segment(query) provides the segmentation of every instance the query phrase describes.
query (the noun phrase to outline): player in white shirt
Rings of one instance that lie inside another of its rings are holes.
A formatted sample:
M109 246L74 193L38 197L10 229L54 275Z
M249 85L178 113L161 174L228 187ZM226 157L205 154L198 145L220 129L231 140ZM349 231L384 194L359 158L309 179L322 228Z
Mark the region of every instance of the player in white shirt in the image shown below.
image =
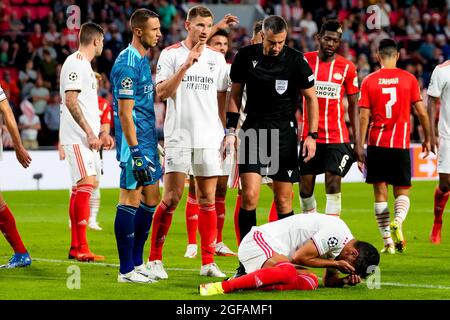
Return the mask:
M355 285L374 271L380 260L380 256L376 248L366 242L356 240L343 220L335 217L317 213L298 214L260 226L253 227L249 233L244 237L239 247L238 254L239 260L244 266L248 274L226 281L200 285L200 295L212 295L246 289L277 290L315 290L318 286L318 279L316 275L303 267L326 268L323 282L325 287L341 287L345 285ZM340 278L339 271L349 276Z
M427 92L428 98L428 113L430 121L431 137L431 145L433 153L438 151L438 161L439 183L435 190L434 199L434 225L430 237L430 241L435 244L439 244L441 240L442 216L448 199L450 194L450 60L447 61L435 67L431 77ZM440 106L438 128L437 135L435 128L436 110L436 106L440 99Z
M188 34L185 40L164 49L159 57L156 74L156 92L161 100L168 100L164 130L165 140L165 170L163 198L154 216L152 232L152 246L149 259L153 272L163 279L168 277L161 262L164 241L170 227L172 216L183 194L185 178L191 167L196 180L197 190L197 200L199 204L199 231L201 239L202 264L200 275L220 277L226 277L214 262L214 258L217 218L215 210L215 192L218 176L222 175L220 148L224 133L223 127L218 111L225 107L226 92L228 84L227 68L224 56L205 45L213 24L213 13L205 6L194 6L189 10L185 24Z
M104 257L93 254L88 247L86 229L89 217L89 202L95 182L96 171L96 164L99 156L98 151L101 145L106 149L110 147L110 143L101 136L98 100L97 93L97 82L90 62L97 56L101 55L103 47L103 29L95 23L86 23L81 26L79 37L79 50L68 56L62 67L60 75L61 114L60 127L60 143L63 148L70 168L72 180L72 191L69 210L71 222L71 247L69 253L69 259L75 259L82 261L104 260Z
M25 267L31 265L31 258L22 241L17 229L14 217L3 197L0 191L0 231L4 236L14 251L14 254L7 264L0 266L0 268L10 268ZM0 126L2 125L4 120L9 133L11 136L15 150L17 159L21 165L25 168L29 166L32 160L22 143L17 124L15 120L14 115L3 90L0 85ZM1 144L2 138L0 128L0 160L1 160L3 148Z

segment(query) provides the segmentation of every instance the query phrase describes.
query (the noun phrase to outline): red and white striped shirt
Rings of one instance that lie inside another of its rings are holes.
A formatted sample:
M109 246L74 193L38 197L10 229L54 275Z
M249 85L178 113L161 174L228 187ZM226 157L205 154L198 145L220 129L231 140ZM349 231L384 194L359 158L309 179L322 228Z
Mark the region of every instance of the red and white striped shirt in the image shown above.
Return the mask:
M336 55L335 59L329 62L320 61L318 51L305 53L304 55L315 76L315 87L319 105L319 115L318 136L317 143L345 143L349 142L349 138L348 129L345 123L345 108L343 102L344 94L351 95L359 92L357 73L354 64L340 55ZM306 139L308 132L308 118L305 98L303 101L304 108L303 117L302 141Z
M371 112L371 121L369 127L368 145L381 147L407 149L410 143L410 121L411 105L416 102L422 100L419 84L417 80L413 75L406 71L398 68L390 69L383 68L368 75L362 83L361 90L361 95L358 104L360 108L368 108Z

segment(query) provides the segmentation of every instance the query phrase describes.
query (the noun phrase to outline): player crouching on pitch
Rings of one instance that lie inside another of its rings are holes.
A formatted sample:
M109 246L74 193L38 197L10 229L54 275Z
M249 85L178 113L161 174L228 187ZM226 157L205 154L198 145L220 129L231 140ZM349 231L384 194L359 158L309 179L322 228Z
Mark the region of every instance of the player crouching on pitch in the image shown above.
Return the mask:
M237 278L220 282L201 284L199 288L200 295L205 296L228 293L240 290L251 289L266 290L315 290L318 286L318 279L316 275L303 267L327 268L322 282L325 287L342 287L346 285L354 286L359 283L371 273L370 269L379 264L380 256L377 250L371 244L354 239L347 225L342 220L335 217L314 213L309 214L298 214L253 228L243 239L238 250L238 258L245 268L247 274ZM340 278L339 271L348 275Z

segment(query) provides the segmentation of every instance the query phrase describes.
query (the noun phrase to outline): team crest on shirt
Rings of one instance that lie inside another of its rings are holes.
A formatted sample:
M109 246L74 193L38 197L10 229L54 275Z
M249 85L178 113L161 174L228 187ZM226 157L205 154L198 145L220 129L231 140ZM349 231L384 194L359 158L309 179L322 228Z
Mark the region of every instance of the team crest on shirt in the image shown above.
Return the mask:
M74 72L70 72L68 76L69 80L72 81L76 81L78 78L78 73Z
M335 237L330 237L327 242L327 243L330 248L334 247L338 245L338 239Z
M131 78L127 77L126 77L121 81L121 85L123 89L131 89L133 86L133 82Z
M343 77L342 74L338 73L334 73L333 76L334 79L338 81L342 80Z
M282 94L287 90L288 84L288 80L276 80L275 85L276 92L281 95Z
M216 65L215 61L210 60L210 61L207 62L209 67L209 70L212 72L214 72L215 68L215 63Z

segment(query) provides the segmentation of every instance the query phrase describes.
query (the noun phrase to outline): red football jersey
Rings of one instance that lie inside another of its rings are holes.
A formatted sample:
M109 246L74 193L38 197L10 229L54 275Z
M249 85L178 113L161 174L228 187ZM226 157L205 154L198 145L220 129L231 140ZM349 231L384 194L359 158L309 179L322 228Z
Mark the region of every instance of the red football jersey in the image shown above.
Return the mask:
M100 120L101 124L111 124L111 114L112 110L110 105L108 101L104 98L100 96L99 95L98 100L100 115Z
M329 62L321 61L318 56L318 51L305 53L304 55L315 76L315 88L318 99L319 106L318 143L344 143L349 142L348 128L345 123L345 108L343 102L344 94L351 95L359 92L357 73L354 64L340 55L336 55L335 59ZM308 118L305 98L303 101L303 119L302 140L306 139L308 132Z
M409 148L410 138L410 121L411 105L416 102L422 100L419 84L416 78L408 72L398 68L392 69L385 69L383 68L368 75L362 83L361 90L361 95L358 104L360 108L369 108L371 112L371 121L369 126L368 141L368 145L374 146L405 149Z

